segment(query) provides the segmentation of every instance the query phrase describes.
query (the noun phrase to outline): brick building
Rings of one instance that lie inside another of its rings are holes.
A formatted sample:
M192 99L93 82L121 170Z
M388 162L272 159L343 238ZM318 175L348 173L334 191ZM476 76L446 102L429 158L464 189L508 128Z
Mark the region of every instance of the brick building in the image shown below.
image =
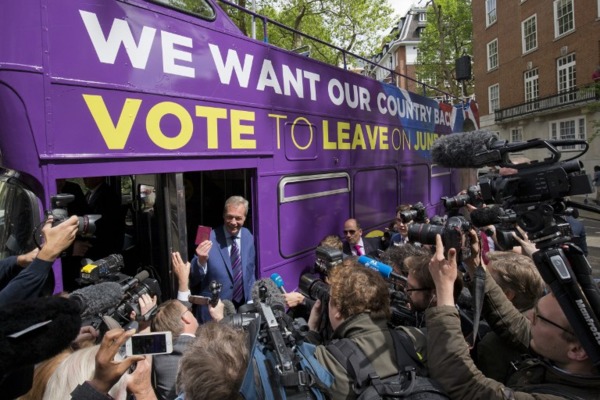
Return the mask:
M393 84L401 88L418 93L423 90L415 84L416 76L415 66L417 61L417 48L420 41L420 35L427 23L427 9L423 7L411 7L405 16L401 17L393 28L388 36L391 40L383 45L382 51L372 57L371 61L385 68L369 67L366 73L378 80ZM400 74L392 76L388 69Z
M600 132L600 101L591 76L600 64L600 0L472 0L475 95L479 106L482 129L497 131L504 140L522 141L534 138L557 139L591 139L594 132ZM594 165L600 165L600 138L590 143L590 150L581 158L589 174ZM575 154L575 146L564 150L563 160Z

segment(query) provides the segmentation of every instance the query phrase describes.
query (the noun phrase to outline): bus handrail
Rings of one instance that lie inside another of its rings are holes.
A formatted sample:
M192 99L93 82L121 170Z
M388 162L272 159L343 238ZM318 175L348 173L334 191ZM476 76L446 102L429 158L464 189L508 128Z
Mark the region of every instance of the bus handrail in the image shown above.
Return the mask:
M426 96L426 90L430 89L437 93L445 98L452 98L458 103L464 103L464 99L447 92L411 77L381 65L373 61L351 52L312 36L295 29L250 10L231 2L227 0L218 0L218 1L259 19L263 20L263 42L268 43L268 22L283 29L311 40L315 41L335 50L341 52L344 66L343 69L348 71L347 60L347 54L372 66L389 72L394 79L397 76L404 78L415 83L423 88L423 95ZM362 75L369 77L368 75Z

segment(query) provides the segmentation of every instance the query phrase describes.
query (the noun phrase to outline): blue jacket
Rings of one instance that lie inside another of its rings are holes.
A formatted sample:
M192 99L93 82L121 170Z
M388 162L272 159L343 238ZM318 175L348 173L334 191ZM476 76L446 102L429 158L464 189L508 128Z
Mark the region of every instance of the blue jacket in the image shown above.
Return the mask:
M199 265L197 255L192 259L190 277L190 287L193 294L210 297L211 293L209 287L210 283L214 280L222 284L221 295L221 299L231 300L233 296L233 277L227 240L224 227L221 226L211 231L210 238L213 244L208 257L206 273L204 273L203 268ZM248 229L242 228L240 232L241 247L240 252L242 265L244 294L246 302L252 299L251 294L253 285L256 280L256 255L253 236ZM206 306L202 306L198 316L200 321L205 322L211 319Z

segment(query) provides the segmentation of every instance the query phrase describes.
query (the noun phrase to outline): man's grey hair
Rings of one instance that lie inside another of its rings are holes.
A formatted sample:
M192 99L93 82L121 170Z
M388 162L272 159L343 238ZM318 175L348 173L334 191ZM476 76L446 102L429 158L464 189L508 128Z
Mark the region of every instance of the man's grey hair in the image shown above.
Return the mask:
M226 201L224 207L223 213L226 214L227 212L227 208L230 206L234 206L243 205L245 209L245 215L247 215L249 208L249 203L244 197L240 196L230 196Z

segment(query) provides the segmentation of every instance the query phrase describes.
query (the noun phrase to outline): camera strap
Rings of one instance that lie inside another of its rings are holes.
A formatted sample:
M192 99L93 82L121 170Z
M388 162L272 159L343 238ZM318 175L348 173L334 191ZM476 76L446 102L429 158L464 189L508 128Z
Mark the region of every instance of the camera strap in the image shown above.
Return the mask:
M473 280L474 284L473 307L474 314L473 317L473 324L472 339L471 348L473 348L477 341L478 334L483 304L483 300L485 288L485 282L486 274L483 268L480 263L475 269Z

